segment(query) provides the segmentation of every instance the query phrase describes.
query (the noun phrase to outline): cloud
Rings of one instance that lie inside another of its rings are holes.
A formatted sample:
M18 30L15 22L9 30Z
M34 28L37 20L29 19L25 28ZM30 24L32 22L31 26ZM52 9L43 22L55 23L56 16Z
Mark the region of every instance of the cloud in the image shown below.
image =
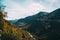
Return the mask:
M58 9L56 8L60 8L60 0L34 0L35 2L40 4L40 3L44 5L46 8L46 10L51 12L52 11Z
M32 1L39 2L44 2L45 3L46 2L55 3L59 1L60 0L34 0Z
M27 6L26 7L19 4L19 3L11 1L8 1L6 5L7 6L6 10L8 13L8 19L14 19L23 18L28 16L33 15L40 11L42 11L46 9L45 6L41 5L43 4L36 3L31 0L32 1L29 1Z
M54 3L58 2L58 0L45 0L49 2Z
M14 19L19 18L24 16L25 10L22 6L15 2L10 2L9 5L5 5L9 8L6 8L5 12L6 10L8 13L8 19Z
M35 12L41 11L45 9L45 8L46 7L41 4L36 3L32 2L32 3L28 5L27 10L29 12L31 13L29 14L37 13Z
M50 4L57 2L58 0L45 0L46 1L38 0L38 1L41 1L42 3L39 3L39 2L38 3L33 0L26 0L24 1L23 0L21 1L21 0L13 0L13 1L12 0L5 0L4 2L6 3L4 3L6 5L6 10L8 12L8 18L7 19L19 19L19 18L23 18L25 17L36 14L37 12L40 12L40 11L47 11L50 12L53 9L53 7L52 8ZM47 1L48 3L46 3ZM45 3L46 5L44 5ZM51 3L49 4L49 3Z

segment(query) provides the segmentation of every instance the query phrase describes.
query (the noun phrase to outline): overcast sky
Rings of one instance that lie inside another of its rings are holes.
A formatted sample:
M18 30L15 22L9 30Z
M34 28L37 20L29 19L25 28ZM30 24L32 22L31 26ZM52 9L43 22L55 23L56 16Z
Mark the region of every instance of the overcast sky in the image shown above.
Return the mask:
M11 20L16 19L23 18L28 16L36 14L38 12L43 11L50 12L58 8L60 8L60 0L4 0L4 4L6 5L5 11L9 12L8 13L8 18L9 20L13 19Z

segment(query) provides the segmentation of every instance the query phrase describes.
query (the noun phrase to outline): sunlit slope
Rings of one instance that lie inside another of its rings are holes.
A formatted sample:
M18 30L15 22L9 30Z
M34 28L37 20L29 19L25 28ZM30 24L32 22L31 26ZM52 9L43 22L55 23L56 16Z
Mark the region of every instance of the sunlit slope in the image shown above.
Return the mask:
M4 40L35 40L30 34L29 32L22 30L19 28L10 24L7 20L3 19L3 17L1 13L0 15L0 29L2 32L1 36L2 34L1 39Z

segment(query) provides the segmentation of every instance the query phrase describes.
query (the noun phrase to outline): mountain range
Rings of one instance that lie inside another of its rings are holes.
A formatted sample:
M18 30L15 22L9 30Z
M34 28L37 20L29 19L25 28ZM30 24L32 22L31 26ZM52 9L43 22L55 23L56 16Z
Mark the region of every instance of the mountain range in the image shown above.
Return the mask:
M35 40L60 40L60 8L58 9L57 9L49 13L50 12L40 12L34 15L30 16L29 16L25 18L20 19L14 23L14 25L20 27L20 28L29 32L37 39Z

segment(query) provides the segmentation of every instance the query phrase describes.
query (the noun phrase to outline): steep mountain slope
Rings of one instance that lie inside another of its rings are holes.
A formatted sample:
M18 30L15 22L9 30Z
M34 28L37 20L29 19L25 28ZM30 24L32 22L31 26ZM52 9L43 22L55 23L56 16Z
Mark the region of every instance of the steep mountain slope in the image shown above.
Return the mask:
M31 34L29 32L22 30L19 28L10 24L7 20L3 19L3 16L1 12L0 13L0 29L1 31L0 32L3 32L1 33L2 37L1 35L1 40L36 40L32 37L34 36L31 36Z
M47 20L47 17L45 17L49 14L46 12L39 12L38 14L31 16L27 17L23 19L18 20L15 24L15 25L25 28L23 29L28 28L29 25L33 23L33 22L40 21ZM23 27L26 25L27 27Z
M35 38L35 34L37 39L38 40L39 39L40 40L40 36L44 31L44 30L48 28L49 27L47 27L49 23L45 21L49 20L47 19L48 17L47 18L48 13L46 12L39 12L38 14L24 18L25 19L17 20L19 21L14 24L17 25L23 29L28 31L32 34L33 34ZM45 26L46 26L46 27L45 28ZM38 38L38 36L39 36L39 37Z
M60 8L50 13L44 12L39 12L38 14L31 16L27 17L23 19L18 20L15 24L16 25L17 25L23 29L28 31L38 40L60 40Z
M48 34L48 36L49 40L60 40L60 8L54 11L49 14L49 23L51 27L47 30L50 30Z

